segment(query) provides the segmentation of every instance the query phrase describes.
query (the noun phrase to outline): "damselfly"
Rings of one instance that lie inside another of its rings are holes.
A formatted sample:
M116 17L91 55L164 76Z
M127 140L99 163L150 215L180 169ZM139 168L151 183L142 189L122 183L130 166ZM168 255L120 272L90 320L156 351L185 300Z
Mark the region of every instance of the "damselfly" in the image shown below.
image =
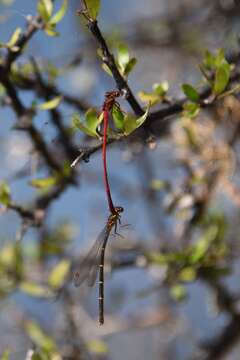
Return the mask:
M117 226L120 221L121 213L125 210L121 207L114 207L114 214L109 215L107 222L105 226L97 238L95 242L87 255L79 265L77 270L74 271L73 276L73 282L76 287L80 286L83 282L87 282L88 286L93 286L96 280L98 269L99 271L99 323L100 325L104 324L104 263L106 246L111 232L114 227L115 234L117 231Z
M108 178L107 165L106 149L107 143L107 133L108 129L109 113L112 109L114 105L119 106L119 105L116 101L117 97L121 96L121 92L117 90L113 90L115 91L106 92L105 96L105 100L102 108L103 114L103 120L104 124L103 131L102 155L103 163L104 177L104 181L107 198L108 202L109 210L111 214L115 214L116 207L114 205L112 199L110 187Z

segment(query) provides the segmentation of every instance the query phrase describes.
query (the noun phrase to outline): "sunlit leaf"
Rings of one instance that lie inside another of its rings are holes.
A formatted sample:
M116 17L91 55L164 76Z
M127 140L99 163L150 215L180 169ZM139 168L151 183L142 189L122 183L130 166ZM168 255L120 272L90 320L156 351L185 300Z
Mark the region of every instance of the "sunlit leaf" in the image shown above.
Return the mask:
M51 110L57 108L60 103L62 99L62 96L58 96L54 98L49 101L43 103L38 105L38 108L41 110Z
M51 337L46 335L36 322L32 321L27 321L25 325L26 331L28 335L33 342L35 344L41 348L48 352L54 351L56 347L55 343Z
M191 119L195 118L199 113L200 109L200 108L199 104L191 102L186 102L188 103L185 103L183 107L184 109L183 113L185 117L187 117Z
M18 41L20 37L22 32L21 28L17 28L14 32L10 39L7 43L7 44L5 45L13 51L18 51L19 49L19 48L15 46Z
M125 135L129 135L131 133L136 129L140 127L146 120L149 112L150 106L150 104L149 104L145 112L141 117L137 118L136 118L131 114L126 114L124 118L124 133Z
M173 298L177 301L182 301L186 299L187 295L187 293L185 287L179 284L177 285L176 285L170 288L170 293Z
M196 89L192 86L188 84L183 84L182 87L184 93L187 98L192 101L195 102L199 101L200 97Z
M42 178L36 179L32 179L30 182L31 186L41 189L46 189L56 185L58 182L58 180L56 176L51 176L53 177Z
M135 58L131 58L127 64L126 65L124 71L124 75L126 76L130 75L129 74L133 69L137 63L137 59Z
M22 270L23 260L22 255L22 251L21 247L19 243L13 243L6 245L2 248L1 247L0 256L0 266L1 266L9 270L10 270L20 277Z
M208 50L206 50L204 58L203 63L206 68L210 70L214 68L215 66L215 56Z
M8 206L10 203L11 199L10 188L7 182L1 182L0 185L0 204L2 204L6 206Z
M230 65L226 62L224 62L217 68L215 76L213 90L216 95L218 95L222 93L225 89L227 87L230 77Z
M44 30L44 31L48 36L53 37L59 36L59 34L55 29L55 25L49 23L45 25Z
M144 114L140 117L136 119L137 128L141 126L146 120L149 112L151 103L150 102Z
M85 0L84 3L86 4L88 13L90 17L94 20L96 19L100 10L100 0Z
M63 284L66 276L70 268L70 261L68 260L63 259L53 268L49 276L48 281L49 285L55 289L60 288Z
M1 358L0 356L0 360L9 360L10 358L10 352L7 348L1 355L0 353Z
M122 69L124 70L130 59L129 52L129 51L126 45L122 44L120 44L118 48L118 54L117 59L119 64L121 68Z
M124 126L124 115L119 107L119 106L114 105L112 109L112 115L114 123L117 129L122 130L123 130Z
M166 94L169 89L169 83L166 81L164 81L160 83L154 83L152 88L153 88L154 93L161 97L166 95Z
M158 179L153 179L150 184L151 189L157 191L164 190L169 188L169 183L166 181Z
M39 285L33 282L32 282L25 281L20 283L19 288L21 291L31 296L36 297L47 297L51 296L49 289L45 287Z
M97 128L101 122L102 121L100 117L98 115L95 109L90 109L86 112L85 117L85 121L88 128L89 129L94 133L95 133L95 136L98 136L97 132Z
M182 270L181 270L179 274L179 278L181 281L188 282L194 281L196 277L196 270L193 268L191 267L187 267Z
M82 122L77 114L73 114L72 117L72 123L74 127L75 127L89 136L94 137L99 137L99 135L94 131L93 131L90 129Z
M192 249L190 259L191 263L193 264L197 263L203 259L203 258L206 254L211 244L216 237L218 233L218 228L219 227L214 224L208 228L202 236L192 247Z
M52 16L53 8L53 4L52 0L39 0L38 2L37 9L39 14L45 22L48 22L51 16Z
M60 22L65 15L67 10L68 4L68 0L63 0L62 6L61 7L58 12L54 14L52 18L51 18L49 22L51 22L49 23L55 25L59 22Z
M106 354L108 352L108 348L105 342L98 340L92 340L87 343L88 350L92 353L101 354Z
M103 70L110 76L112 77L113 76L111 71L107 64L105 63L103 63L102 66Z
M151 102L152 105L154 105L161 101L161 99L158 94L157 94L154 92L149 93L147 92L141 91L137 93L139 94L138 95L141 101L147 103Z

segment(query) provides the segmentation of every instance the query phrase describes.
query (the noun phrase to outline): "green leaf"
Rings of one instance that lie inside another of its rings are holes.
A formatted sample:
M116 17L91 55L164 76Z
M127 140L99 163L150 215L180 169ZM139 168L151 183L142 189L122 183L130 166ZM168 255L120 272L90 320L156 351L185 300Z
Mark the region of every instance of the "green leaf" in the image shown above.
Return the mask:
M118 53L117 60L123 72L130 59L129 52L129 51L126 45L122 44L120 44L118 48Z
M200 108L199 104L190 102L188 102L184 104L183 109L184 107L183 115L188 118L192 119L196 117L198 114L200 110Z
M158 179L153 179L150 184L150 188L155 191L157 191L169 189L169 183L166 181Z
M213 90L215 95L219 95L220 94L224 91L228 84L230 77L230 65L226 62L224 62L217 68L214 81Z
M85 0L84 3L85 3L87 7L88 14L93 20L97 20L96 19L100 10L100 0Z
M39 0L37 7L37 9L39 14L45 22L48 22L50 18L52 15L53 9L53 5L52 0Z
M196 89L190 85L188 84L183 84L182 87L182 89L186 97L190 100L194 102L198 102L200 98L200 97Z
M66 276L69 271L70 267L70 261L68 260L63 259L53 268L49 276L48 281L49 284L52 288L56 289L60 288L63 284Z
M57 108L60 103L62 100L62 96L58 96L54 98L49 101L43 103L38 105L37 107L41 110L51 110Z
M59 35L59 34L55 29L55 25L48 23L44 26L44 31L47 35L51 37L55 37Z
M184 268L184 269L180 271L179 278L182 281L187 282L191 282L195 280L196 276L196 270L194 268L190 267L188 267Z
M17 28L14 32L10 39L7 43L6 46L12 50L13 51L18 51L19 49L20 48L14 45L18 42L18 41L20 37L22 32L21 28Z
M219 49L216 56L215 55L215 60L214 65L215 63L215 68L221 67L220 66L224 63L226 63L225 54L224 49Z
M124 70L124 74L122 75L127 76L129 75L129 74L133 69L137 63L137 59L135 58L131 58L127 64L126 65Z
M141 101L147 103L151 102L151 105L154 105L161 101L161 98L156 93L152 92L153 93L148 93L143 91L139 91L141 92L138 92L138 95Z
M88 342L87 343L87 347L89 351L89 352L99 354L106 354L108 352L108 348L105 342L98 340L92 340Z
M122 130L123 130L124 126L124 115L119 107L114 104L112 108L112 115L114 123L117 129Z
M10 351L7 349L5 350L4 351L0 356L2 357L0 359L3 360L9 360L10 358Z
M36 297L46 298L51 296L49 289L45 287L39 285L33 282L23 281L25 282L20 283L19 288L21 291L31 296Z
M206 68L210 70L214 69L215 65L215 56L208 50L206 50L204 58L203 63Z
M109 76L113 77L111 70L108 66L108 65L104 63L102 64L102 68Z
M59 179L55 176L51 176L53 177L41 178L37 179L33 179L30 181L30 185L39 189L46 189L54 186L58 183Z
M85 121L88 129L92 131L95 135L95 136L99 136L98 135L96 130L99 125L100 124L102 120L100 116L99 118L98 115L95 109L91 108L85 114Z
M167 81L162 81L164 82L158 83L153 84L153 89L154 93L161 97L166 95L167 92L169 88L169 85Z
M9 349L5 349L1 355L0 356L1 356L1 360L10 360L10 353Z
M10 192L10 188L7 182L1 182L0 185L0 203L6 206L8 206L10 204L11 198Z
M172 287L171 286L170 292L171 296L177 301L182 301L186 299L187 295L187 293L185 287L179 284L177 285L176 285Z
M145 112L141 117L137 118L133 117L133 115L129 114L125 115L124 120L124 133L125 135L129 135L131 133L136 129L140 127L146 120L149 112L150 106L150 104L149 104Z
M74 127L75 127L89 136L94 137L99 137L99 135L95 132L90 129L85 125L82 123L78 115L77 114L73 114L72 117L72 123Z
M33 342L35 344L45 351L50 352L54 351L56 348L56 346L52 338L46 335L36 322L32 321L28 321L25 325L27 334Z
M67 10L68 4L68 0L63 0L62 6L61 7L57 13L55 13L55 15L51 18L49 22L51 25L55 25L62 20L62 19L65 15Z
M216 225L211 225L205 232L202 236L192 247L190 258L191 264L195 264L201 261L205 256L206 255L210 245L215 240L217 235L218 235L218 226Z

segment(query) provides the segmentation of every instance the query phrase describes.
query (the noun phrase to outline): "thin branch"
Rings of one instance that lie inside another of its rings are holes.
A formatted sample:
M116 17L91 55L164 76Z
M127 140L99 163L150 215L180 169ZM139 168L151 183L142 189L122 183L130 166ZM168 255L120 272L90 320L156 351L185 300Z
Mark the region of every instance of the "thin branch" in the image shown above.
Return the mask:
M88 22L88 26L91 32L99 44L103 54L103 60L105 64L109 67L112 73L118 89L126 94L126 99L136 115L141 116L144 112L140 105L133 94L127 82L120 73L116 64L114 57L111 53L105 40L98 26L97 20L93 21L89 20Z

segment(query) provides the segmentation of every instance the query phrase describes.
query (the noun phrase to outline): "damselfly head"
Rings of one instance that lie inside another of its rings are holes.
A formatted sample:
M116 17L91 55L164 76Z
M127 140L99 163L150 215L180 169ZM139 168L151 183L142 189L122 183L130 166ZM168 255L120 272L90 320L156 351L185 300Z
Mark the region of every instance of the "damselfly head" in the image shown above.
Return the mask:
M120 206L116 206L118 207L115 207L115 212L118 214L123 212L124 210L124 208Z

